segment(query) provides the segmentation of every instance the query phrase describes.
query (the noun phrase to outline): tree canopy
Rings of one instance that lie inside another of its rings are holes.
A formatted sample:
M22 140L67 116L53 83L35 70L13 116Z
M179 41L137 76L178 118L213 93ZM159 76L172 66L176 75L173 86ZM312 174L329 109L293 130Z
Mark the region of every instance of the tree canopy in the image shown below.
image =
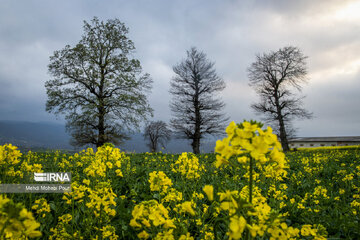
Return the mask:
M222 133L227 119L222 111L225 105L217 94L225 88L225 82L219 77L214 68L214 63L208 60L205 54L194 47L187 51L187 58L172 68L176 75L171 82L170 92L173 96L170 106L173 116L171 120L171 125L180 138L188 139L192 141L191 145L194 153L200 153L200 141L205 135Z
M170 139L172 133L165 122L163 121L152 121L147 124L146 124L143 135L144 135L144 138L147 142L147 147L148 145L150 151L153 152L157 152L160 144L162 147L166 147L165 146Z
M266 53L256 56L256 61L252 63L248 69L248 73L250 84L260 96L260 101L251 105L255 112L263 115L263 120L273 125L279 134L282 146L285 151L289 150L288 141L288 137L289 133L293 133L294 129L291 124L295 118L311 118L313 114L303 108L303 96L298 96L296 91L301 91L302 87L301 84L307 82L306 58L299 48L290 46L280 49L275 52Z
M152 110L148 103L147 94L151 89L152 81L149 74L143 74L139 60L133 58L134 44L128 37L128 28L117 19L111 19L104 22L95 17L89 23L84 21L84 33L80 41L74 46L67 45L62 49L57 51L50 57L49 72L53 78L45 83L48 97L46 111L65 115L67 129L72 137L72 143L79 146L90 144L100 146L107 142L118 144L123 140L130 129L139 127L139 123L152 114Z

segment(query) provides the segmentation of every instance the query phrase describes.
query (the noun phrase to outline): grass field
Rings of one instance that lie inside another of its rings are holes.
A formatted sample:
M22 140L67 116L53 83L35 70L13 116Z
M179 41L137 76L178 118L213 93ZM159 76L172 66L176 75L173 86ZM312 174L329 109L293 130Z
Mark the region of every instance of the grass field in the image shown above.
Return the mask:
M91 149L72 155L61 153L30 152L21 154L14 146L6 145L0 147L0 183L24 183L25 172L72 172L72 192L64 194L0 194L0 239L38 238L43 239L230 239L360 239L360 147L336 149L331 148L288 152L285 156L285 164L280 168L280 164L274 165L255 154L253 150L229 154L228 158L221 158L225 151L219 141L216 150L217 154L208 154L194 155L190 153L175 155L158 153L126 154L110 145L99 148L96 153ZM268 148L264 154L271 160L276 152ZM251 142L255 146L256 136L263 136L255 132Z

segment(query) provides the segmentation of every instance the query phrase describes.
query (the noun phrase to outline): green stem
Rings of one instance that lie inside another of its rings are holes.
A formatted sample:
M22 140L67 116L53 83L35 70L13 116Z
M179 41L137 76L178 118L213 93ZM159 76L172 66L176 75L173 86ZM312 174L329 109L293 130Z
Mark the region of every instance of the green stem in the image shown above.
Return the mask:
M72 193L72 217L74 217L74 204L75 204L74 200L74 196ZM74 235L74 225L75 219L73 219L71 226L72 234L72 238Z
M250 163L249 178L249 200L250 204L252 203L252 199L253 183L253 160L254 159L250 158Z
M4 224L0 232L0 236L2 240L3 238L5 228L9 222L9 217Z
M253 184L253 159L254 158L250 157L249 175L249 203L252 204L252 200ZM250 231L248 228L247 235L247 239L252 239L250 232ZM248 217L247 221L250 226L251 224L251 216L248 216Z

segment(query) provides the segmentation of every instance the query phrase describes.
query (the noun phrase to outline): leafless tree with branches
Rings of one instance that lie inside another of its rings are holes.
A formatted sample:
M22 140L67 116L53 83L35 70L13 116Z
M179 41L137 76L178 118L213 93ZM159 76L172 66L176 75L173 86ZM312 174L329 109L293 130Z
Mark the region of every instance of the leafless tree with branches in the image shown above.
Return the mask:
M168 127L166 123L162 121L152 121L145 126L144 133L144 138L147 142L147 146L148 146L150 151L153 152L157 152L158 148L159 144L160 145L165 148L166 143L170 140L171 136L171 131Z
M225 105L217 94L225 88L225 83L217 74L214 68L214 63L209 61L204 53L193 47L187 53L187 58L177 65L172 68L176 75L173 79L172 78L170 92L173 96L170 106L173 116L171 120L171 125L180 138L192 140L191 145L194 153L200 153L200 141L205 135L223 133L227 119L222 111Z
M248 69L248 75L250 84L260 96L260 101L251 105L257 114L263 114L263 120L272 125L278 133L280 138L283 150L289 151L288 140L289 133L294 131L290 122L295 118L304 119L310 119L313 114L303 108L303 96L297 96L296 91L300 92L302 88L301 84L307 82L306 76L307 74L305 58L307 58L298 47L289 46L267 54L257 55L256 60Z

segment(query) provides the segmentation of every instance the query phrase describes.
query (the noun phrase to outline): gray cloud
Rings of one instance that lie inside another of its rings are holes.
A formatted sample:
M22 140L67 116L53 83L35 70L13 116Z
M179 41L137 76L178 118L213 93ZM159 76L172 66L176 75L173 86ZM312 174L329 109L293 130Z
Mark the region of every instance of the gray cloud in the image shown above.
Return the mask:
M89 21L94 15L102 19L118 18L130 28L129 36L134 41L136 48L135 56L141 60L144 71L150 73L154 81L154 87L149 99L155 111L155 119L168 121L172 115L168 107L169 98L169 81L173 75L172 67L183 59L191 46L195 46L204 51L210 60L214 61L217 70L228 86L221 94L227 105L225 110L231 120L240 121L244 119L259 118L250 110L250 104L257 101L257 96L248 85L246 69L255 59L255 54L265 52L274 51L286 45L294 45L301 48L308 57L309 82L304 87L305 107L314 112L316 119L296 122L298 129L298 136L360 135L360 112L356 105L360 103L359 91L360 47L360 18L352 13L360 9L355 1L313 1L309 0L295 1L278 0L268 1L204 1L167 1L163 0L107 1L47 1L43 0L13 1L8 0L0 2L0 120L61 121L45 111L46 94L44 84L50 77L47 73L47 65L53 52L62 48L67 44L74 45L81 39L83 20Z

